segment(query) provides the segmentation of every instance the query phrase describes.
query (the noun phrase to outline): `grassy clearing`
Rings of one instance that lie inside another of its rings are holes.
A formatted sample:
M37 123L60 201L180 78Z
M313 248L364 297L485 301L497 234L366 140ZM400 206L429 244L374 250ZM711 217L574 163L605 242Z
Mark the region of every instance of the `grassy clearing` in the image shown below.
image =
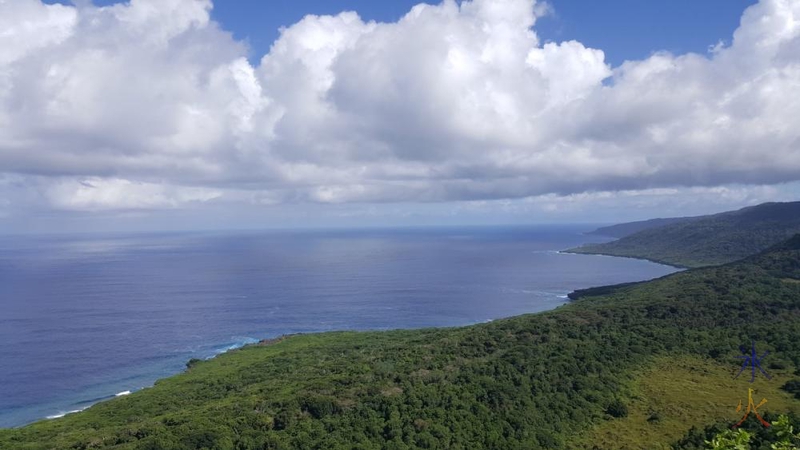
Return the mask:
M793 369L768 369L771 380L759 375L753 383L749 383L750 375L747 371L736 379L732 378L739 369L739 360L732 360L729 366L714 360L686 355L676 355L657 358L645 368L639 371L632 385L633 397L629 405L628 417L614 421L605 422L582 435L574 448L594 448L614 450L671 449L671 444L683 436L693 425L701 428L707 424L719 421L734 424L743 416L743 412L736 412L737 403L741 400L744 409L747 404L747 390L750 386L757 391L753 399L756 404L764 397L769 401L757 410L762 415L767 412L784 413L791 411L800 411L800 401L780 388L785 382L795 378L792 374ZM751 415L748 420L757 420Z

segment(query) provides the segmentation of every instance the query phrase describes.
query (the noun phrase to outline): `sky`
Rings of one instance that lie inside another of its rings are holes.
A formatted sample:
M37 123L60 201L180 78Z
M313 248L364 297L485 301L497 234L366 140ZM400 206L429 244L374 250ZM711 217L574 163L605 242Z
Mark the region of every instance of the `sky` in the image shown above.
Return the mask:
M607 223L648 218L713 213L763 202L800 200L800 3L790 0L671 0L667 1L485 0L432 2L347 0L239 1L181 0L81 1L0 0L0 229L0 233L306 227L563 223Z

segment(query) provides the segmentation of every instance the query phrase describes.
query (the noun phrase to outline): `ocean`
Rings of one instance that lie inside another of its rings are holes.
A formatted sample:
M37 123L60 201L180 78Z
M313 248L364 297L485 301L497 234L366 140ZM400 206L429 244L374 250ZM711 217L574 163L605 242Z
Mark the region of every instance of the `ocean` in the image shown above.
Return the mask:
M563 254L558 251L586 242L600 242L607 239L581 234L594 227L584 225L559 226L187 233L120 235L0 236L0 427L13 427L87 408L98 401L151 386L156 380L182 371L190 358L209 358L227 350L283 334L349 330L375 330L468 325L520 314L549 310L567 302L566 295L575 289L655 278L674 272L674 268L638 260L598 256Z

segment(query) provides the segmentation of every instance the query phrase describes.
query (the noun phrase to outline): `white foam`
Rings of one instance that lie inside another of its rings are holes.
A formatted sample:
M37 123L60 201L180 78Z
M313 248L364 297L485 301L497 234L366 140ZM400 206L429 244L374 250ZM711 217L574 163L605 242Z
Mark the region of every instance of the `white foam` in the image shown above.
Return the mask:
M213 355L206 359L210 359L217 355L224 353L228 351L235 350L245 346L258 343L260 340L248 337L244 337L246 338L241 338L237 340L232 344L220 349L215 350Z
M95 404L99 401L107 400L107 399L111 398L110 396L99 399L93 400L91 404L81 408L64 412L60 412L56 414L46 416L45 418L50 420L55 419L61 418L67 415L76 413L81 412L87 409ZM118 393L113 396L118 397L129 395L132 393L129 389Z
M47 416L46 415L46 419L56 419L61 418L69 414L77 413L82 411L89 407L85 407L80 409L68 411L53 415Z

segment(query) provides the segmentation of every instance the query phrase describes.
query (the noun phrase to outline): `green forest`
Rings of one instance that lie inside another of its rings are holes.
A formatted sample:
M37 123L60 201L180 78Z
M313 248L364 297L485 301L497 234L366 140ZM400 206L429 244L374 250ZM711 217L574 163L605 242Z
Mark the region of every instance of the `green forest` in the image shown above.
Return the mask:
M596 230L591 234L601 234L620 238L612 242L586 245L568 250L573 253L595 254L639 258L684 268L723 264L735 261L762 251L789 238L800 231L800 202L784 203L767 203L738 210L712 215L687 218L661 219L617 225Z
M468 327L377 332L341 332L290 336L249 346L206 361L192 361L185 373L159 381L154 387L95 405L86 411L16 429L0 431L0 448L7 449L296 449L394 449L677 448L792 448L800 408L800 235L765 252L731 264L685 271L652 281L587 292L569 304L548 312L516 317ZM734 409L752 385L768 402L757 411L776 425L765 429L752 413L739 432L730 429L743 415ZM761 365L771 376L770 380L759 374L751 384L748 372L734 379L741 364L741 346L751 347L770 352Z

